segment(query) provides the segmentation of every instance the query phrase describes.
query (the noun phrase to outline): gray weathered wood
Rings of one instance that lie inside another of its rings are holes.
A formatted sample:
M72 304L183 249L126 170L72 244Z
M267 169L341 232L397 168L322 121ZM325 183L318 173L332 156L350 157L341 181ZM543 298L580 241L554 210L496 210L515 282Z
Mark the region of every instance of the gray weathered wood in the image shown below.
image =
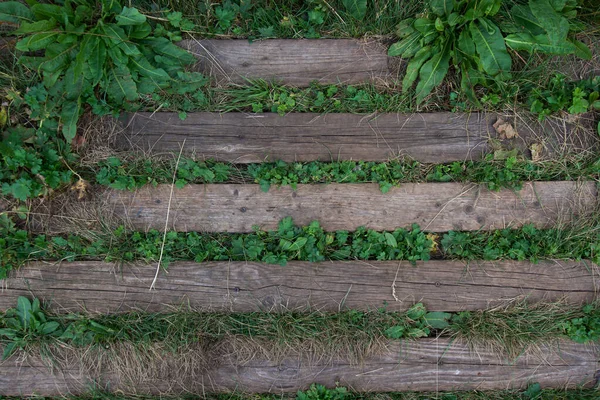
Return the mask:
M125 122L126 130L116 138L116 147L121 150L139 149L148 152L181 151L201 157L243 163L281 160L288 161L328 161L347 160L384 161L397 156L408 156L419 161L437 163L480 158L489 151L488 140L497 136L492 126L495 117L478 114L431 113L423 114L382 114L375 116L347 114L330 114L294 113L282 116L273 113L259 114L229 113L190 113L183 122L176 113L138 113L130 116Z
M167 394L225 392L236 391L256 393L270 392L274 393L291 392L306 389L314 382L333 387L337 385L349 387L357 391L424 391L521 389L536 381L544 388L569 388L594 385L599 368L597 347L562 341L552 346L542 346L537 354L526 354L514 360L501 357L484 348L472 350L465 344L453 342L446 338L388 343L388 349L381 354L370 356L358 365L344 360L343 355L333 361L322 360L309 363L297 358L286 359L281 362L268 360L259 356L242 365L236 365L229 360L234 354L223 358L221 363L199 376L177 365L157 371L150 371L152 365L142 364L138 379L134 388L122 382L123 377L110 370L104 370L101 377L81 369L81 361L75 358L68 370L56 371L54 376L38 358L31 357L23 361L14 357L0 364L0 395L27 396L34 395L52 396L85 393L92 386L114 392L119 391L125 394ZM166 366L171 355L167 353L159 361ZM98 359L96 372L106 360ZM144 376L144 368L149 370Z
M407 262L352 262L291 262L284 266L247 262L208 262L200 264L191 262L171 263L167 272L161 274L153 291L149 291L155 272L155 265L126 265L120 266L99 262L32 263L14 272L3 283L4 289L0 298L0 311L15 307L17 296L34 296L44 301L54 311L111 313L141 309L151 311L164 311L184 304L197 309L244 312L290 309L312 309L328 311L347 309L372 310L387 303L386 309L394 311L406 310L417 302L423 302L428 310L453 312L491 308L517 297L523 297L532 302L565 300L575 304L593 301L596 297L594 268L589 263L548 261L537 264L511 261L497 262L472 262L468 265L451 261L430 261L413 266Z
M356 184L300 185L294 191L290 187L272 188L266 193L257 185L215 184L211 185L188 185L181 189L174 189L172 201L169 205L171 185L143 188L135 192L113 190L106 193L106 201L114 207L116 213L127 219L135 229L164 229L167 209L170 208L168 227L179 231L250 232L256 224L265 229L274 229L282 218L291 216L297 224L305 225L317 219L326 230L353 230L362 225L377 230L391 230L417 223L424 230L433 231L493 229L532 223L539 227L550 226L558 220L567 221L583 209L595 206L597 199L597 190L595 182L557 182L524 183L522 190L515 192L508 190L492 192L482 185L466 185L455 183L404 184L383 195L376 184Z
M247 78L271 80L295 86L308 86L313 80L323 84L336 83L351 84L371 82L389 78L391 74L388 68L387 48L383 44L373 41L346 39L289 40L283 39L275 39L250 42L246 40L207 40L189 40L182 42L181 46L193 53L199 59L196 69L219 80L231 81L237 83L245 83Z

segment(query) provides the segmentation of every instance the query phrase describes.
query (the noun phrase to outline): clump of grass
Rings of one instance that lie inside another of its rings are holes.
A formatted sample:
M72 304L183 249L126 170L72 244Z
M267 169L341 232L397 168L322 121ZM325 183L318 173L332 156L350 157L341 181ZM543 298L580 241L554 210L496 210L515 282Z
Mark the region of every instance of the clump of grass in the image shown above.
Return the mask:
M567 337L578 342L597 341L600 337L600 310L598 302L579 308L575 308L565 302L529 304L524 300L518 300L496 308L488 310L460 312L454 316L448 330L451 335L457 338L465 340L475 346L481 345L492 348L495 352L506 352L512 357L516 357L528 350L536 350L541 344L550 344L555 341Z

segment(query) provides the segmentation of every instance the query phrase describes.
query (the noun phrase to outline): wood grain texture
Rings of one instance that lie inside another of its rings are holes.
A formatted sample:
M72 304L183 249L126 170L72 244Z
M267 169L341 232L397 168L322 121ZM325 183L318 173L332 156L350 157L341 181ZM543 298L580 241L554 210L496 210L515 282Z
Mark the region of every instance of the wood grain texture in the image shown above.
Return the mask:
M14 307L18 296L34 296L42 300L54 311L115 313L139 309L150 311L164 311L184 304L196 309L243 312L266 311L290 309L336 311L347 309L371 310L386 305L386 309L393 311L404 311L417 302L423 302L428 310L453 312L492 308L517 297L525 297L530 301L555 301L563 299L574 304L593 301L596 297L595 286L596 277L588 263L546 261L538 264L511 261L499 262L473 262L468 265L451 261L430 261L413 266L407 262L302 262L291 262L286 266L242 262L172 263L167 272L161 274L153 291L149 291L155 272L155 265L116 265L99 262L66 262L55 265L32 263L16 271L3 283L4 289L0 298L0 311Z
M326 230L354 230L360 226L380 230L391 230L417 223L423 230L432 231L494 229L531 223L539 227L550 226L558 220L567 221L583 209L596 205L597 191L595 182L555 182L525 183L520 191L503 190L499 192L491 192L482 185L466 185L455 183L404 184L383 195L376 184L348 184L298 185L297 191L288 187L272 188L265 194L258 185L217 184L211 185L188 185L181 189L175 189L171 203L168 227L177 231L250 232L256 224L267 230L274 229L282 218L291 216L297 224L305 225L317 219ZM134 192L112 190L107 192L106 200L114 209L117 214L129 220L135 229L164 229L171 188L171 184L154 187L146 187Z
M238 163L247 163L282 160L287 161L328 161L347 160L384 161L397 156L407 156L422 162L447 162L469 159L479 159L489 151L488 138L496 138L492 125L496 117L479 114L432 113L420 114L381 114L376 117L350 114L333 114L293 113L282 116L273 113L259 114L229 113L190 113L183 122L176 113L136 113L123 122L126 128L116 139L116 149L127 151L134 149L157 153L166 151L179 152L182 146L185 153L192 154L202 158L210 158Z
M533 382L539 382L543 388L569 388L594 385L599 367L597 347L565 342L556 343L552 346L542 346L538 355L526 354L514 360L496 355L485 349L472 350L467 345L444 338L399 342L390 342L382 354L370 356L359 366L341 358L332 361L324 360L309 363L298 358L291 358L278 362L258 357L242 365L234 364L224 357L220 365L214 367L202 375L187 376L190 372L182 368L165 369L159 378L148 364L148 378L137 381L134 387L122 383L120 375L106 369L101 376L92 376L83 372L77 360L65 371L50 372L39 359L32 357L23 361L14 357L0 364L0 395L27 396L35 394L49 396L85 393L91 385L113 392L120 391L124 394L165 394L239 391L257 393L281 393L307 389L314 382L333 387L337 384L359 391L422 391L522 389Z
M391 74L388 68L387 47L377 42L351 39L320 39L314 40L274 39L250 42L246 40L212 40L188 40L179 44L197 57L198 61L196 69L220 81L239 83L247 83L244 78L261 79L297 86L307 86L314 81L324 84L334 83L353 84L371 82L389 78Z

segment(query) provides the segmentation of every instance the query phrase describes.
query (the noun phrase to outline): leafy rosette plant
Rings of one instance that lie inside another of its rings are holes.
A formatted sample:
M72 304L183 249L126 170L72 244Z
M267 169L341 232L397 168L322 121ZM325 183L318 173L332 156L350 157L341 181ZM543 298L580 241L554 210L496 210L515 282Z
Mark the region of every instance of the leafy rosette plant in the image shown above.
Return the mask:
M417 79L416 96L417 102L422 103L435 87L441 84L448 72L451 63L462 75L461 88L471 99L475 100L474 86L485 81L484 73L493 78L505 79L510 76L512 62L505 45L503 36L499 28L490 18L500 10L501 0L430 0L427 9L420 17L407 19L399 24L397 33L401 40L390 47L388 52L389 56L399 56L411 60L408 64L406 74L403 80L403 91L409 90Z
M66 140L70 141L76 136L77 122L86 104L97 114L116 113L138 99L140 95L149 95L159 91L181 94L196 90L207 82L202 74L184 72L184 66L194 61L193 55L172 43L181 40L181 30L191 30L194 25L189 21L182 18L181 13L169 13L157 23L135 9L122 5L116 0L55 0L52 4L40 3L35 0L27 0L28 6L14 1L0 3L0 20L19 25L13 33L20 38L15 48L24 53L18 61L41 74L42 85L35 88L35 92L47 97L39 113L39 120L58 118L62 124L62 131Z

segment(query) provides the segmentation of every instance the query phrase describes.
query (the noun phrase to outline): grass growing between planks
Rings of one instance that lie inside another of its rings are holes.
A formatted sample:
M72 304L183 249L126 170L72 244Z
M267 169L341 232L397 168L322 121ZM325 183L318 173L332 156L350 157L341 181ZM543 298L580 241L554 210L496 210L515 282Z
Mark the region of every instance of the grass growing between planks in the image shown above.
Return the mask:
M429 260L432 256L463 260L528 260L535 262L541 259L588 260L600 264L600 226L597 213L593 213L568 224L558 224L555 228L539 229L528 223L520 228L470 232L450 231L441 236L424 232L415 224L409 229L400 228L390 232L381 232L361 227L352 232L347 231L325 232L317 220L306 226L295 226L291 217L282 219L277 230L265 231L258 229L253 233L227 233L213 234L169 231L165 236L157 230L129 232L122 225L113 231L106 225L104 231L92 232L85 221L76 228L74 224L67 224L70 234L50 236L43 234L35 235L18 228L4 213L0 230L0 278L6 277L10 270L17 268L27 261L44 260L50 261L101 260L109 262L124 262L143 261L152 264L160 259L160 249L164 247L163 267L167 269L170 262L179 260L208 261L257 261L285 266L288 261L295 260L318 262L328 260L407 260L412 262Z
M0 314L0 340L4 348L4 359L20 351L61 355L61 349L68 348L77 352L81 351L126 348L141 352L156 349L177 354L185 354L189 348L203 353L207 364L226 353L247 361L257 356L278 360L291 356L330 360L340 355L352 362L358 362L368 355L384 350L388 339L414 339L423 337L448 336L477 346L492 347L495 352L516 358L526 351L535 351L538 346L551 344L560 339L569 339L582 343L600 340L600 306L594 302L577 308L566 303L528 304L522 300L506 306L485 311L452 313L428 312L420 302L405 312L389 312L384 308L367 312L348 310L336 313L292 311L243 313L199 312L184 309L167 313L132 312L97 316L78 314L50 314L39 306L39 302L20 297L16 307Z
M89 181L120 190L133 190L148 184L153 185L172 183L175 174L175 184L179 189L187 184L218 183L258 183L265 192L272 186L290 186L295 189L298 184L335 183L378 183L382 192L387 192L392 187L407 183L444 182L483 183L491 190L509 189L520 190L523 181L600 180L600 158L590 152L584 152L557 160L532 161L516 156L517 152L499 151L480 161L458 161L446 164L427 164L406 159L391 160L386 162L350 161L324 162L286 162L282 161L253 164L228 164L209 160L202 161L182 156L178 164L175 158L130 156L125 158L111 157L89 166L89 172L83 174ZM177 172L173 172L177 164Z
M534 383L525 390L477 391L467 392L430 392L368 393L361 393L346 391L340 395L340 389L346 388L328 389L320 389L318 384L313 390L319 394L314 395L310 393L313 389L293 395L255 394L232 393L216 395L206 394L202 396L192 395L184 395L175 397L184 400L314 400L449 400L596 400L599 395L598 389L542 389L539 385ZM41 398L39 399L56 400L60 399L69 400L167 400L176 399L174 397L112 394L93 390L89 395L54 398ZM15 399L7 396L2 399Z

